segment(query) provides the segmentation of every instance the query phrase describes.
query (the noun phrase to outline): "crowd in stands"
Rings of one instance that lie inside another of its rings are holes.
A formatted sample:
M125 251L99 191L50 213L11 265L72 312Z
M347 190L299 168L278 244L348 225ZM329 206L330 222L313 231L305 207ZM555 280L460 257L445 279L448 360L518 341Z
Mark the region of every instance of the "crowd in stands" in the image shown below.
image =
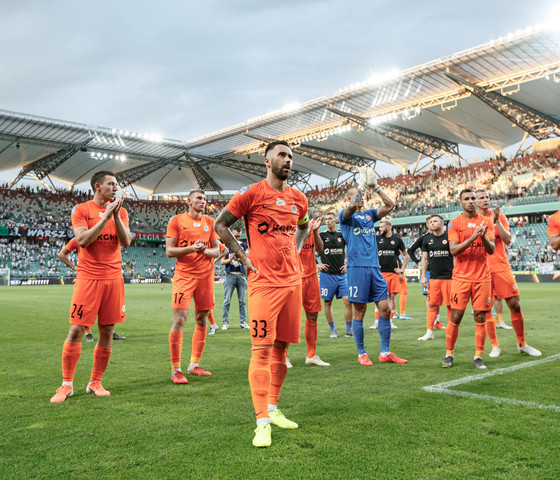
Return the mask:
M400 175L379 179L380 186L397 202L391 218L425 216L432 213L443 213L458 211L457 195L464 187L484 187L490 192L491 198L503 207L557 201L556 189L560 175L560 150L555 150L544 154L530 154L511 160L501 157L460 167L456 166L437 167L415 174L408 171ZM70 217L73 206L93 198L90 192L64 190L56 191L26 186L11 189L5 184L0 186L0 225L10 228L11 237L0 237L0 268L8 266L17 277L32 274L39 276L69 276L75 274L58 260L57 253L72 235ZM512 220L512 235L515 240L509 251L513 269L526 270L538 263L559 261L546 240L545 220L541 215L527 221L523 218ZM137 200L126 197L124 204L129 213L131 232L164 234L170 217L185 211L185 200ZM123 271L126 276L154 275L159 268L171 273L175 263L165 255L164 244L137 243L123 252ZM306 191L312 214L339 212L347 203L346 193L351 184L345 184ZM425 226L420 222L416 225L408 225L395 228L409 246L423 231ZM210 197L205 213L216 218L230 198L224 197ZM378 205L379 197L368 190L363 198L367 209ZM28 229L35 229L35 236L25 239ZM42 237L37 229L50 232Z

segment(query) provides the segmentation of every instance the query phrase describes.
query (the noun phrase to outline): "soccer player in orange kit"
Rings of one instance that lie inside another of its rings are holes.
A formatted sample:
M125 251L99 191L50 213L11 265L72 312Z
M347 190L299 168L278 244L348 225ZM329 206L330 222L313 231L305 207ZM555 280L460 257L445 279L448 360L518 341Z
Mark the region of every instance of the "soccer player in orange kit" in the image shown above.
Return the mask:
M322 216L310 222L310 228L312 233L306 241L300 254L303 268L302 281L303 306L306 316L304 331L307 347L307 354L305 363L320 366L330 366L330 364L322 360L317 353L316 349L317 343L317 324L318 314L321 310L321 296L315 252L321 254L324 248L323 243L318 231L322 221Z
M206 343L208 315L215 305L214 296L214 261L220 254L219 241L214 229L214 218L202 214L206 205L205 192L201 190L192 190L187 199L188 212L171 217L167 228L166 241L166 252L168 257L177 258L172 289L172 302L173 320L169 335L169 342L172 376L172 383L183 384L189 383L181 369L181 357L183 341L183 331L188 315L191 301L194 297L195 319L195 328L193 333L191 357L187 374L202 376L211 376L210 372L203 369L198 365Z
M491 218L494 223L495 245L495 252L489 259L489 268L492 280L493 297L500 300L505 299L511 314L511 323L517 337L518 351L531 356L541 356L541 352L526 344L525 337L524 319L521 309L519 291L509 263L505 246L511 243L510 228L506 218L497 205L490 209L490 198L488 192L480 188L476 192L476 203L479 214ZM501 348L497 339L495 321L491 312L487 312L486 317L487 332L493 347L489 357L498 357L501 353Z
M252 341L252 352L249 367L249 383L257 419L257 426L252 444L257 447L267 447L271 445L271 423L282 428L298 428L297 423L288 420L277 407L278 401L287 370L286 361L288 344L299 343L302 314L302 266L299 254L310 233L308 223L308 203L305 195L287 184L293 166L293 155L289 143L282 141L275 141L267 145L265 152L266 179L244 187L236 193L220 214L214 227L228 249L240 258L248 274L249 317ZM250 257L246 255L228 228L240 218L244 220Z
M474 310L475 330L475 349L474 364L477 369L486 369L482 360L482 356L487 333L485 321L486 313L491 310L492 294L491 275L488 267L488 256L493 254L495 249L494 238L494 226L492 220L477 213L475 191L467 188L460 192L459 201L464 212L448 223L448 235L450 252L455 258L451 287L451 317L448 323L446 335L446 356L441 366L447 368L453 367L454 349L458 334L458 329L470 298Z
M78 271L72 297L70 311L70 329L63 347L62 358L63 384L50 399L51 403L60 403L73 394L73 378L81 352L81 342L86 326L92 327L97 317L99 332L99 339L94 351L94 359L91 377L85 392L107 397L111 393L103 388L101 380L110 359L115 324L126 321L124 283L121 267L121 246L126 248L132 243L132 236L128 227L128 214L122 206L122 198L117 198L118 185L114 174L109 171L99 171L94 174L91 180L91 185L94 192L93 200L74 206L71 218L75 237L79 246L78 257Z
M553 249L557 251L560 250L560 210L555 213L549 217L547 224L547 232L550 244ZM560 185L557 189L557 194L560 201Z

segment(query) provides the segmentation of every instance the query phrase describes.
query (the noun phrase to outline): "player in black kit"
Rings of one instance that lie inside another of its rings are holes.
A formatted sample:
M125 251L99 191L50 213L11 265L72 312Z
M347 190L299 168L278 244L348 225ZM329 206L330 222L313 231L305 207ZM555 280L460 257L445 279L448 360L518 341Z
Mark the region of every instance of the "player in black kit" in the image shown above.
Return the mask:
M391 328L398 328L392 322L396 309L395 301L396 295L400 293L401 289L400 280L408 263L410 258L403 241L399 235L393 233L391 221L385 219L380 222L379 233L376 238L377 240L380 268L381 272L387 283L389 295L389 303L391 310ZM377 321L369 328L372 329L377 328ZM404 255L403 262L400 261L400 254Z
M426 216L426 224L427 232L419 236L419 238L408 247L407 251L412 261L417 264L420 269L421 269L422 244L426 235L431 232L429 226L429 221L433 215ZM430 281L430 275L429 264L426 272L421 270L421 275L425 275L427 279L427 285L422 287L422 292L426 297L425 305L426 313L427 315L429 306L427 298L429 281ZM436 329L446 329L439 320L439 307L437 307L437 314L435 322L433 327ZM420 250L420 255L418 258L416 255L417 250Z
M319 233L324 245L323 251L320 255L321 263L317 264L320 271L320 281L321 297L324 302L324 311L331 331L330 338L337 338L337 331L334 322L334 318L332 306L332 301L334 297L343 299L345 309L344 314L346 325L346 337L352 337L352 307L348 300L348 289L346 273L345 242L341 232L336 230L337 217L336 213L330 212L323 216L328 230Z
M426 234L422 246L422 259L421 263L422 275L422 285L428 288L428 299L427 330L425 335L417 339L423 341L434 339L433 332L434 324L439 308L442 304L446 304L448 321L451 315L451 303L450 292L452 275L454 263L449 247L448 234L444 227L443 217L436 214L431 216L428 221L430 233ZM430 275L429 285L425 274L429 269Z

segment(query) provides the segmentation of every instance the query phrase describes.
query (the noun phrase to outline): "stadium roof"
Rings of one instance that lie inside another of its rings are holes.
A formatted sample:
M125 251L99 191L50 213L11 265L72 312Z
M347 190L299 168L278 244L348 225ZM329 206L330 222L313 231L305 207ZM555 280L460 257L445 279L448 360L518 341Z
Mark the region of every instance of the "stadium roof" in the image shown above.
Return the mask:
M234 126L187 141L164 139L144 134L50 119L0 110L0 171L21 168L17 181L29 173L42 181L51 177L72 185L86 182L94 171L104 169L116 171L121 183L140 188L150 193L170 193L202 188L207 191L228 191L261 179L264 173L262 154L266 142L275 139L287 140L294 145L294 173L290 182L304 186L314 174L333 181L354 172L357 166L378 161L413 169L423 160L436 160L444 156L460 161L460 144L498 152L529 137L539 140L560 136L560 36L558 31L536 27L400 72L391 72L299 105L293 105Z

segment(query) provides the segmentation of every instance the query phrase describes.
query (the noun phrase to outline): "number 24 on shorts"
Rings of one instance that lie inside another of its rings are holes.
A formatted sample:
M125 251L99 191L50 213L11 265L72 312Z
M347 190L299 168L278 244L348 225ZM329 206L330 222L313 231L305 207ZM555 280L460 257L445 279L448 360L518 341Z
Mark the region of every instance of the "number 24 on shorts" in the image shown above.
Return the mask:
M267 335L267 321L265 320L252 320L253 327L252 328L252 337L254 338L258 337L259 338L265 338ZM260 329L260 333L259 335L259 331Z

